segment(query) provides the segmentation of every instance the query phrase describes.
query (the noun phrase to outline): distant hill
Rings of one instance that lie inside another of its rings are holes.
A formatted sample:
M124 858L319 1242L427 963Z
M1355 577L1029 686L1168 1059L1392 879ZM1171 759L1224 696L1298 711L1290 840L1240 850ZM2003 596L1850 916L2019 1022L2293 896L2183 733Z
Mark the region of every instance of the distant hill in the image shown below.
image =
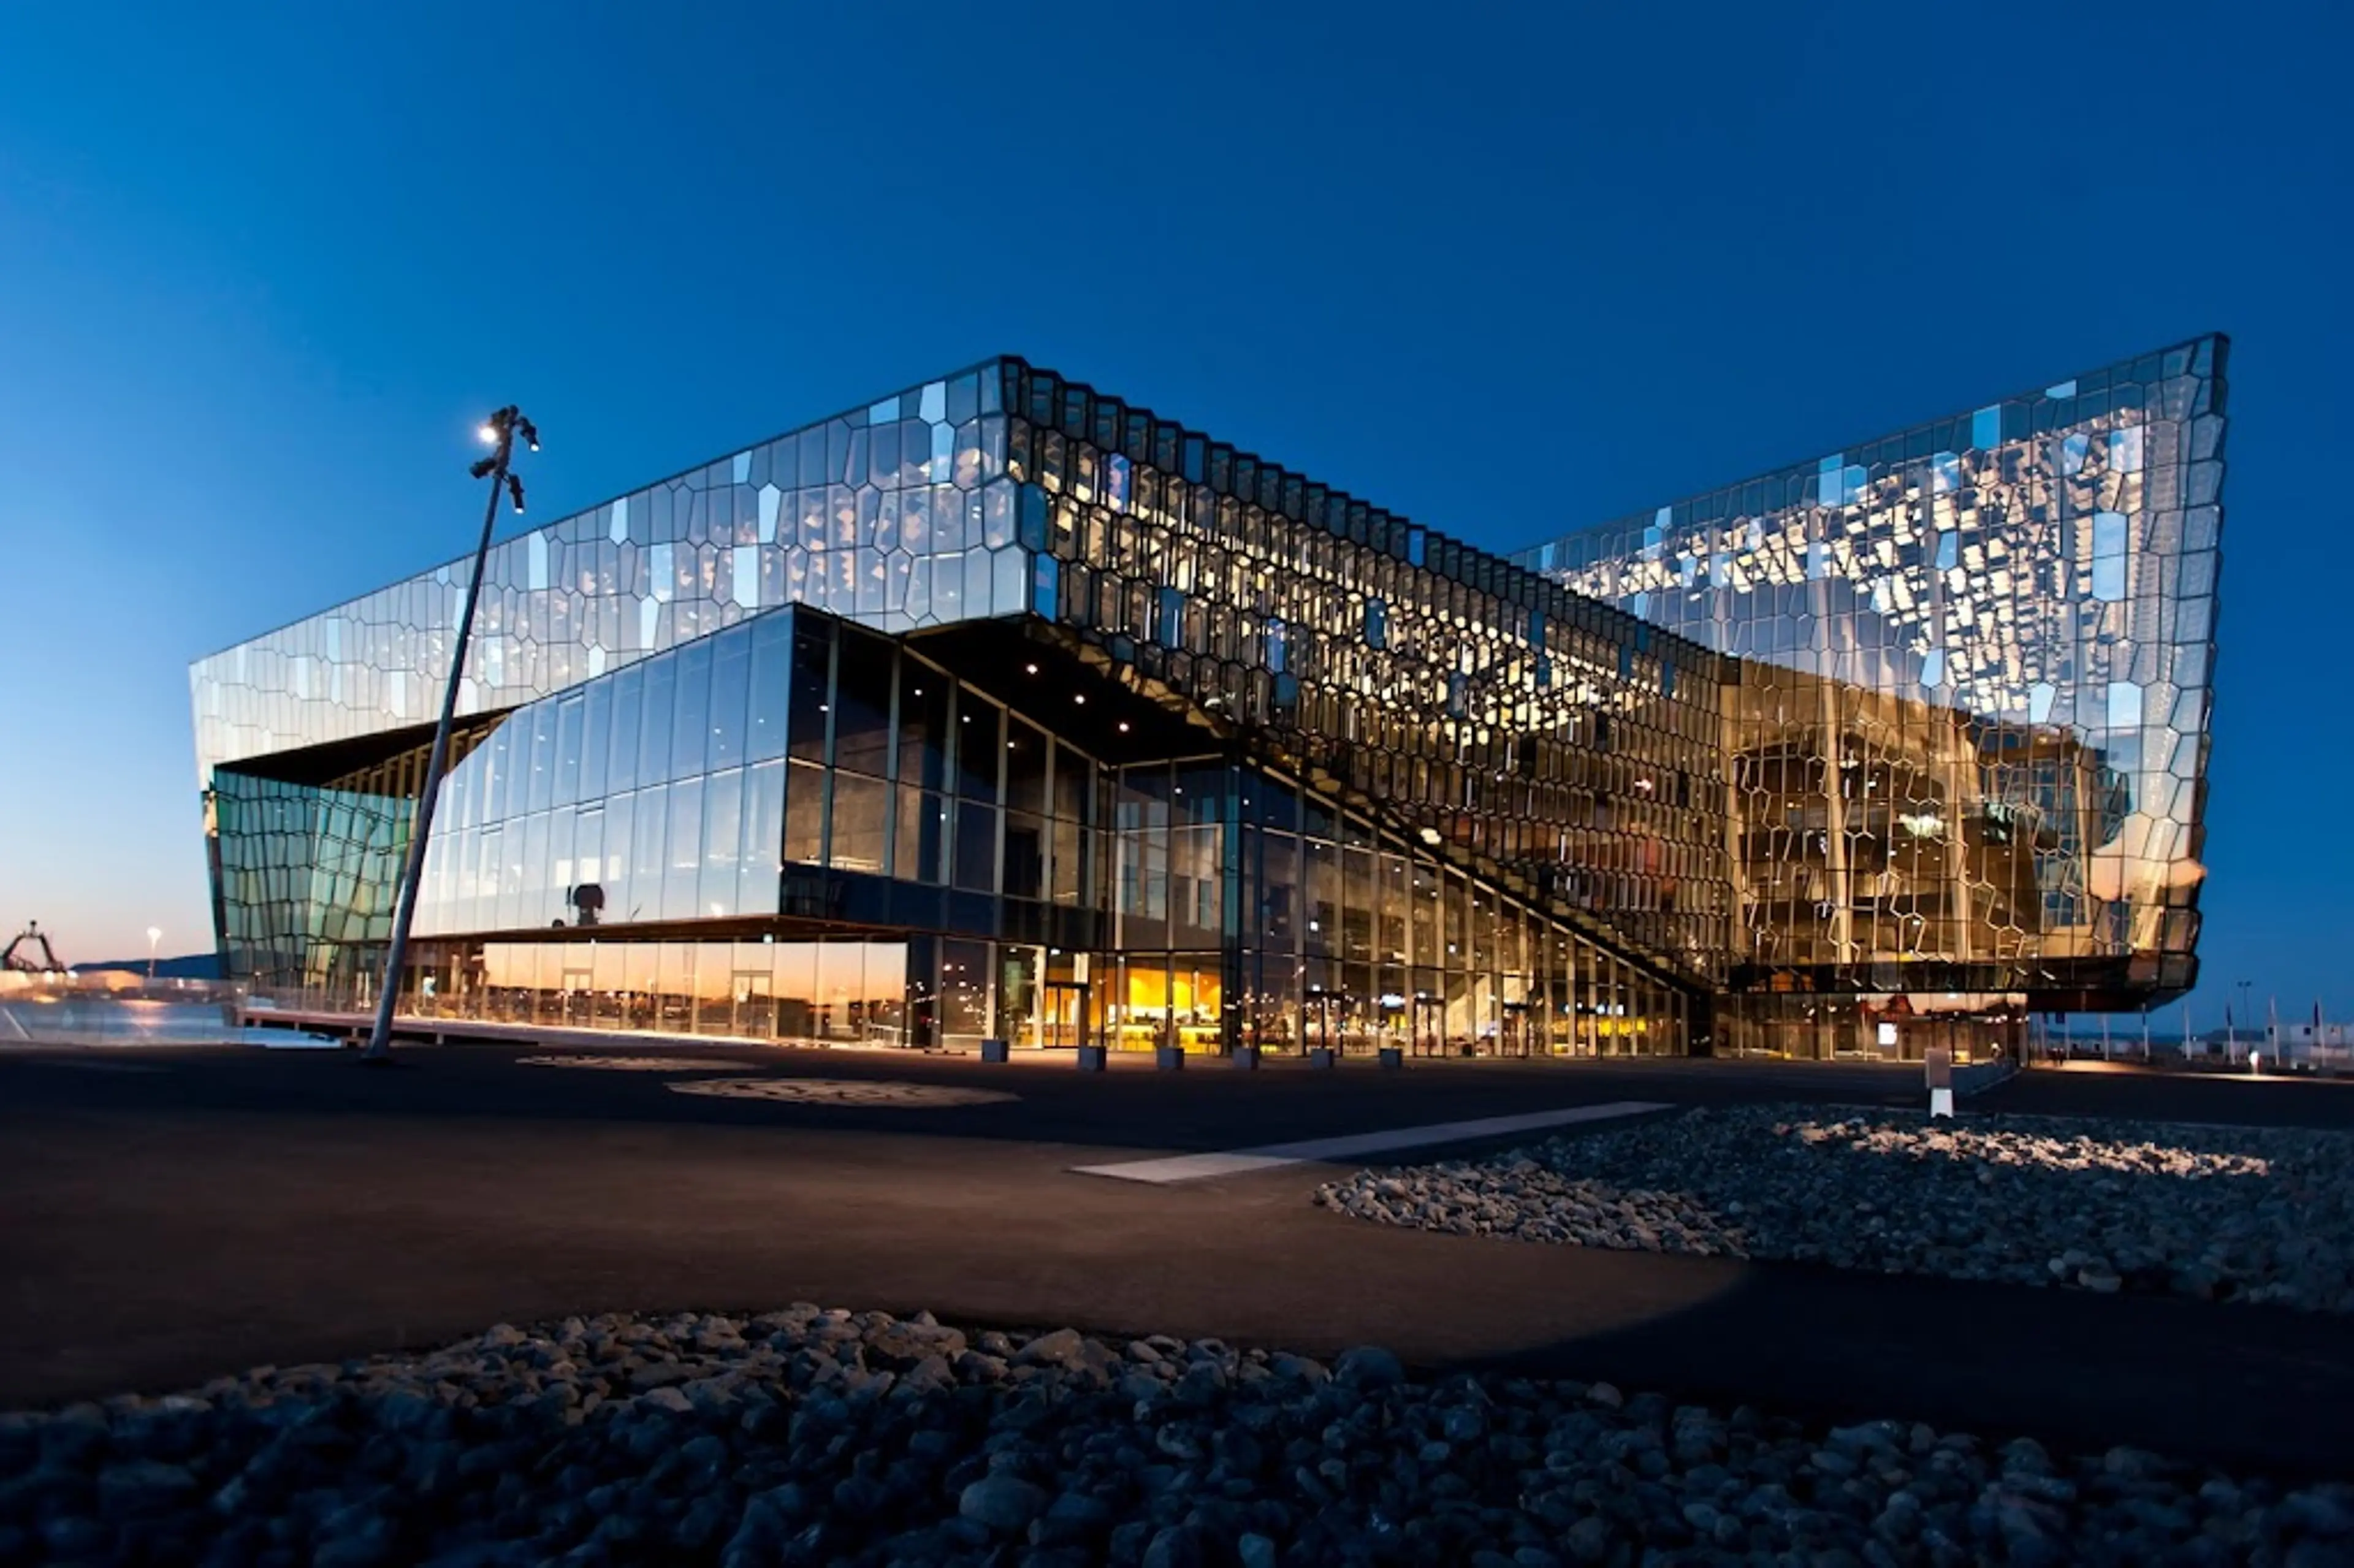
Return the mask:
M157 979L215 980L221 978L217 953L206 952L155 959L154 973ZM137 958L86 961L67 960L75 970L117 969L146 974L149 959L143 956Z

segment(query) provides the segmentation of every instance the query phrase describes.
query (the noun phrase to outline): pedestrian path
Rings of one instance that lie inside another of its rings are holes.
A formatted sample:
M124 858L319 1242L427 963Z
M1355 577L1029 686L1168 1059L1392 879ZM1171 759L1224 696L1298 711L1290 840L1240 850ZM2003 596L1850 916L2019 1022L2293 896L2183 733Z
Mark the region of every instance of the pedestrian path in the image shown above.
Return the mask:
M1165 1184L1209 1179L1302 1163L1357 1159L1405 1150L1508 1136L1670 1109L1665 1102L1617 1101L1544 1111L1436 1124L1317 1139L1076 1168L1076 1172L1137 1182Z

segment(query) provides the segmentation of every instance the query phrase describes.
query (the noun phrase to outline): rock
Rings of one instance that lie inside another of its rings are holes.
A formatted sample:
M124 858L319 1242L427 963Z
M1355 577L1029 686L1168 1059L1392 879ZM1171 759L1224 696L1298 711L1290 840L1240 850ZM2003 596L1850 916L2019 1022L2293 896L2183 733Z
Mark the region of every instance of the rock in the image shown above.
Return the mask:
M1405 1379L1403 1365L1393 1353L1378 1346L1359 1346L1344 1351L1334 1362L1332 1376L1341 1383L1362 1386L1382 1387L1400 1383Z
M2333 1538L2307 1537L2293 1542L2281 1559L2283 1568L2354 1568L2354 1551L2342 1540Z
M1112 1515L1111 1506L1101 1499L1083 1492L1066 1491L1057 1495L1044 1515L1044 1520L1072 1528L1080 1532L1090 1533L1108 1524Z
M2279 1516L2292 1530L2334 1538L2354 1536L2354 1507L2344 1491L2317 1489L2292 1492L2278 1506Z
M313 1568L383 1568L396 1560L390 1528L380 1524L366 1530L334 1537L313 1548L309 1561Z
M134 1459L110 1465L99 1473L97 1493L101 1510L108 1517L180 1504L196 1493L198 1485L194 1475L184 1466L144 1459Z
M942 1355L933 1354L925 1357L899 1376L892 1390L893 1395L903 1397L928 1393L953 1386L957 1379L947 1360Z
M1009 1534L1023 1530L1046 1508L1048 1498L1042 1489L1016 1478L1002 1474L988 1476L965 1487L959 1497L959 1514L1001 1534Z
M1161 1529L1153 1534L1142 1555L1142 1568L1204 1568L1206 1555L1202 1532L1191 1526L1182 1524Z
M1486 1419L1478 1409L1465 1407L1457 1407L1447 1412L1442 1420L1442 1433L1447 1441L1455 1445L1473 1442L1485 1436L1487 1428Z
M64 1562L99 1559L106 1553L110 1533L100 1520L74 1515L66 1515L50 1519L40 1530L39 1536L56 1561Z
M2007 1471L2024 1471L2040 1474L2048 1473L2052 1467L2052 1458L2042 1445L2032 1438L2020 1437L2005 1444L1999 1452L2003 1468Z
M975 1350L967 1350L955 1358L952 1364L960 1380L968 1383L995 1383L1003 1380L1008 1372L1008 1364L1002 1358Z
M869 1331L864 1340L866 1353L895 1370L913 1366L934 1357L945 1363L964 1353L967 1348L966 1335L955 1330L910 1320L887 1324Z
M1588 1514L1577 1520L1562 1537L1562 1543L1573 1563L1589 1564L1604 1563L1609 1552L1611 1538L1609 1529L1598 1516Z
M1331 1373L1321 1362L1307 1357L1278 1351L1269 1361L1270 1371L1277 1377L1318 1387L1331 1380Z
M2354 1558L2354 1489L2195 1471L2135 1447L2079 1455L1886 1420L1829 1427L1581 1383L1460 1372L1416 1384L1389 1351L1361 1346L1327 1368L1305 1357L1153 1336L1110 1346L1065 1329L1015 1344L913 1319L805 1308L753 1319L608 1316L563 1330L482 1336L444 1351L217 1380L200 1397L112 1400L48 1415L0 1415L0 1564L48 1560L498 1568L522 1563L940 1562L1166 1568L1327 1561L1527 1568L1642 1561L1787 1561L1877 1568L1901 1563L2264 1561L2315 1568ZM1514 1202L1542 1198L1553 1176L1533 1159L1505 1171ZM1669 1196L1649 1186L1628 1193L1670 1245L1677 1234ZM2105 1234L2078 1266L2142 1267L2136 1248ZM1881 1136L1869 1116L1815 1129L1833 1151ZM2031 1273L2066 1249L2040 1245L2019 1260ZM1876 1212L1907 1212L1899 1193L1871 1197ZM1882 1150L1883 1185L1906 1179ZM2236 1258L2237 1232L2211 1239Z
M1076 1330L1066 1328L1037 1336L1023 1346L1015 1359L1022 1364L1067 1365L1076 1362L1081 1356L1085 1344L1084 1338Z
M86 1467L96 1462L106 1451L109 1435L104 1415L96 1405L73 1405L48 1420L39 1430L38 1449L42 1463L60 1467Z
M1484 1160L1360 1173L1318 1189L1320 1204L1380 1222L1553 1243L1797 1259L1861 1269L2052 1284L2105 1293L2157 1288L2249 1302L2285 1301L2317 1310L2354 1311L2354 1248L2315 1249L2309 1238L2354 1230L2354 1141L2342 1133L2291 1128L2158 1127L2118 1119L1978 1116L1949 1126L1892 1111L1835 1116L1805 1107L1713 1107L1587 1135L1558 1138Z

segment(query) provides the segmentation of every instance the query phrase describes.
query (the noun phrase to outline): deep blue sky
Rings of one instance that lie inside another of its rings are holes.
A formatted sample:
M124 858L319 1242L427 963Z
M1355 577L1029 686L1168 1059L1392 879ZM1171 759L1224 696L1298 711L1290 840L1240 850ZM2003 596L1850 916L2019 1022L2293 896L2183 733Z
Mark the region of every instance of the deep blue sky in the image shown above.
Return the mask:
M468 430L487 407L520 399L550 440L529 471L535 512L548 517L991 352L1017 351L1474 541L1505 549L2217 327L2236 336L2201 1025L2215 1024L2229 981L2354 1015L2354 730L2346 696L2349 333L2345 7L2155 3L2126 5L840 6L14 6L0 12L0 648L9 677L0 758L0 925L40 916L80 959L209 944L185 668L191 658L463 550L479 507Z

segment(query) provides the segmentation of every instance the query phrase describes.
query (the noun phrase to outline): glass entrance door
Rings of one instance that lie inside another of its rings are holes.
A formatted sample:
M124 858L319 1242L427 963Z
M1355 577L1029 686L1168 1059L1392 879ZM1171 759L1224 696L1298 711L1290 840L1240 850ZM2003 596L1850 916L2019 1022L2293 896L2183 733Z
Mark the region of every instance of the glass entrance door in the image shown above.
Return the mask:
M776 1026L771 970L740 971L733 977L729 1033L761 1040L773 1038Z
M1445 1005L1443 998L1432 991L1417 991L1410 1002L1410 1027L1415 1054L1438 1055L1445 1054Z
M1049 1048L1066 1049L1091 1043L1088 984L1051 980L1044 986L1043 1044Z
M1338 1055L1346 1054L1349 999L1339 993L1319 991L1310 992L1305 999L1305 1046L1309 1049L1330 1048Z
M588 968L567 968L562 971L560 988L560 1021L566 1027L581 1028L594 1027L596 1022L593 1015L594 993L592 972Z

